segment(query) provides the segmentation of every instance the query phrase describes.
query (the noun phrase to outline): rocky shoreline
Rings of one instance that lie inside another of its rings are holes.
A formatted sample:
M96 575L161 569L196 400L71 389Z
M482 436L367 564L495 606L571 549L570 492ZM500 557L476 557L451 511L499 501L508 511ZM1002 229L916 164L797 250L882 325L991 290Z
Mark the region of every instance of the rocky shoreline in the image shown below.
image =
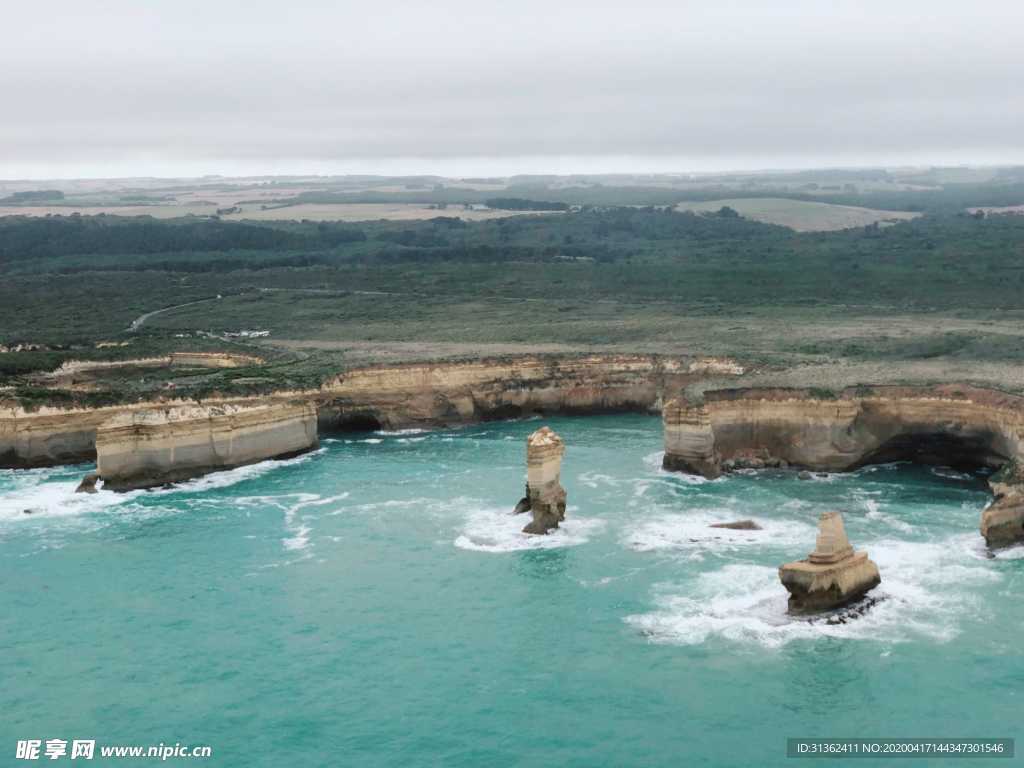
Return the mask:
M318 389L194 402L172 399L98 408L0 407L0 468L27 468L96 461L103 488L119 490L155 486L257 461L290 456L315 448L318 434L355 430L451 427L485 421L548 415L579 415L629 412L662 413L665 433L664 468L713 478L738 469L786 468L816 472L847 471L871 464L903 460L958 469L1003 469L1023 455L1024 398L964 384L852 387L835 394L788 388L727 388L730 381L742 381L750 366L722 357L669 358L651 355L588 355L554 358L535 356L488 360L368 366L339 373ZM1024 472L1004 470L993 476L994 503L985 511L980 530L993 548L1024 539Z
M964 470L1000 470L992 479L994 502L985 512L979 527L989 546L998 547L1024 539L1024 472L1011 471L1022 454L1024 435L1024 398L958 383L926 387L892 386L850 388L834 396L823 396L807 390L757 388L707 391L697 398L678 397L667 402L662 412L665 432L664 468L715 478L725 471L742 467L761 468L774 466L821 472L843 472L874 464L905 461Z
M201 403L169 397L164 400L98 408L0 407L0 468L28 468L97 461L105 487L147 487L198 474L309 449L317 435L336 431L447 427L487 421L543 415L592 414L628 412L658 413L665 396L691 384L744 373L745 367L733 359L708 357L670 358L647 355L592 355L560 358L528 357L478 361L370 366L340 373L315 390L284 391L265 396L212 399ZM313 412L314 426L304 410L303 445L280 437L273 424L297 405ZM240 450L237 444L210 435L233 432L245 412L245 430L260 435ZM145 458L113 459L135 445L146 447Z

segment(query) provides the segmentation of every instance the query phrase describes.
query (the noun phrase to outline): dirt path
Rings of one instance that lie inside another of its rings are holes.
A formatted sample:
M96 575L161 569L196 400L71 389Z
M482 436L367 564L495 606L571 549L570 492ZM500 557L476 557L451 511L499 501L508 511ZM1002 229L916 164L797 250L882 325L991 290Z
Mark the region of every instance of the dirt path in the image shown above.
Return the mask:
M222 297L218 295L219 296L198 300L156 310L146 313L142 315L133 321L127 330L131 332L137 331L148 319L158 314L184 307L215 300Z
M419 298L443 298L443 296L433 296L421 293L356 290L337 288L293 288L273 287L271 288L260 288L259 292L292 292L322 294L336 294L340 293L373 296L411 296ZM146 313L137 318L132 322L127 330L131 332L137 331L147 320L156 315L181 308L224 298L232 298L246 295L246 293L238 293L217 296L163 308ZM481 296L476 298L489 300L517 302L548 302L547 298L520 297L510 296ZM613 304L620 303L619 300L607 299L591 299L590 303Z
M127 330L131 332L137 331L147 320L156 315L185 307L216 300L247 295L244 293L220 295L163 308L146 313L134 320ZM290 288L260 288L260 292L289 291L315 293L338 293L340 289L312 289ZM376 291L345 291L343 292L365 295L409 295Z

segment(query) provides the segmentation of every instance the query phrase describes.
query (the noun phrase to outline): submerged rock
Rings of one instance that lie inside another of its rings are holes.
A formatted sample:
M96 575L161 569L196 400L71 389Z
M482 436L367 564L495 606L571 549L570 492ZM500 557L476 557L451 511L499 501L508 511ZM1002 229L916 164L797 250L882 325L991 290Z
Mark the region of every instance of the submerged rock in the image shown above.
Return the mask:
M886 598L879 597L868 597L863 600L826 615L807 618L806 621L811 624L817 624L822 623L827 626L844 625L862 617L872 608Z
M850 603L880 584L880 575L876 564L863 552L855 552L847 539L841 517L838 512L828 511L819 517L819 530L816 549L806 559L785 564L779 568L779 579L790 594L788 607L791 614L802 614L822 612Z
M97 493L96 483L99 481L100 477L98 474L86 474L83 478L80 484L76 489L75 493L88 493L93 494Z
M808 481L813 479L813 475L807 471L803 471L798 474L797 479L804 481Z
M559 482L564 445L562 439L549 428L545 426L533 433L527 441L527 469L528 479L525 497L517 505L514 513L518 514L529 510L534 518L522 531L532 534L546 534L564 520L567 494Z
M762 530L761 526L760 526L750 519L734 522L713 524L708 527L713 528L718 528L736 530Z

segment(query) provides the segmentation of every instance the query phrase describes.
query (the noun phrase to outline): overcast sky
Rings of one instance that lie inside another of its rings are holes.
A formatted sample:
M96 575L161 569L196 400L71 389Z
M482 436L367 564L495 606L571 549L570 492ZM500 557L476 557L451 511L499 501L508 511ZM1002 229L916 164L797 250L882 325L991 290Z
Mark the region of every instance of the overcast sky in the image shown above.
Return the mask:
M925 1L826 0L546 2L515 0L324 1L314 0L127 0L4 0L0 30L0 178L285 173L432 173L455 175L526 172L693 171L899 164L1024 163L1024 2L1020 0Z

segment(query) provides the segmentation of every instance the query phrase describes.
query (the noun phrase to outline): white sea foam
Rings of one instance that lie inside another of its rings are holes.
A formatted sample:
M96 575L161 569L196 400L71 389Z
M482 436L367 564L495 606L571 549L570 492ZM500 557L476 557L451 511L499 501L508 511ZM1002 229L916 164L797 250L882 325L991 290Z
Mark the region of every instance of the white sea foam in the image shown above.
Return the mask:
M805 500L799 499L792 499L780 505L784 509L800 510L805 509L815 508L817 505Z
M715 482L699 475L670 471L664 469L663 462L665 454L663 450L644 455L643 460L644 466L648 472L665 475L680 481L695 484L701 484L711 482Z
M991 552L992 559L1001 560L1005 560L1024 559L1024 544L1019 544L1013 546ZM986 553L989 552L985 547Z
M865 474L872 474L878 472L895 470L911 462L889 462L891 463L869 465L849 473L847 475L853 477Z
M643 458L643 462L646 468L650 471L659 471L662 469L662 465L664 454L663 450L654 453L646 454Z
M393 436L412 435L423 434L429 430L418 428L408 428L410 429L390 430L378 430L374 432L374 434L386 436Z
M455 545L463 549L480 552L496 553L575 546L586 543L592 534L604 526L604 521L593 518L581 518L575 515L576 507L569 507L565 520L548 535L534 535L522 533L522 529L530 520L529 514L511 515L508 509L497 509L491 508L475 510L469 514L461 533L455 541Z
M638 507L649 489L651 485L651 482L646 480L641 480L637 481L634 481L634 487L633 498L629 501L627 503L629 507Z
M791 545L798 548L814 541L816 527L812 524L798 521L761 518L738 512L728 507L691 510L685 513L666 513L643 521L624 534L624 544L637 551L683 551L694 553L709 551L732 551L768 546ZM753 519L763 530L736 530L708 527L713 524L735 522L742 519Z
M310 546L311 522L315 520L318 515L312 514L312 508L326 506L345 499L350 495L347 491L338 495L327 497L322 497L318 494L299 493L287 495L271 499L270 503L278 506L284 510L284 524L286 532L291 535L281 541L287 550L303 550ZM262 503L268 503L266 499Z
M702 643L714 638L774 648L790 642L831 636L894 643L924 638L943 643L955 638L964 622L992 619L979 595L971 590L1002 579L998 572L965 554L964 536L956 536L944 542L920 543L887 540L872 542L863 547L879 565L882 583L869 594L880 600L863 615L842 624L829 625L822 619L786 616L787 594L778 579L776 568L757 564L730 564L680 584L660 585L655 596L657 611L626 617L625 621L643 631L651 641L688 645Z
M931 467L929 472L938 477L950 480L965 482L973 479L971 475L953 470L947 467Z
M102 490L95 494L74 493L81 479L64 481L41 482L37 484L25 483L0 495L0 521L9 522L28 521L34 519L72 516L103 511L123 504L133 497L128 494L118 494ZM31 514L25 514L25 510L31 510Z
M690 484L698 485L708 483L724 481L724 477L714 480L710 480L701 476L680 472L670 472L664 469L662 465L664 455L664 451L660 451L648 454L643 457L643 463L647 471L669 477L674 481Z
M58 518L116 511L138 513L148 516L161 513L157 509L145 508L134 502L147 498L184 493L197 495L210 490L229 487L282 467L300 464L325 451L321 449L288 460L271 460L210 474L163 488L117 493L101 489L95 494L75 493L81 477L76 475L71 480L50 480L68 473L68 469L29 470L19 473L13 480L14 487L0 494L0 521L12 523L42 518ZM25 510L32 510L31 514L25 514Z
M865 518L882 522L902 532L909 533L914 532L914 526L896 516L885 511L886 505L871 496L880 496L882 491L872 491L861 489L854 489L851 494L854 500L860 504L866 511Z
M293 530L294 535L292 537L283 539L283 543L286 549L291 550L298 550L305 549L309 544L309 540L308 535L312 529L308 526L300 525Z
M617 487L621 481L611 476L595 472L588 471L581 473L578 477L578 482L582 484L596 489L601 485L607 485L613 487Z
M230 502L232 506L258 509L268 507L276 507L284 513L284 528L288 536L281 541L287 550L302 550L311 546L309 534L313 531L311 523L317 519L316 508L330 505L348 498L350 493L346 492L333 496L323 497L319 494L298 492L290 494L237 497ZM338 514L345 510L337 510L332 512L326 512L328 516Z
M326 453L326 449L322 447L313 451L288 459L272 459L249 465L212 473L165 487L133 492L129 494L147 493L153 495L161 495L177 493L199 493L214 489L229 487L241 482L262 476L267 473L280 468L298 465L309 461L318 455Z

